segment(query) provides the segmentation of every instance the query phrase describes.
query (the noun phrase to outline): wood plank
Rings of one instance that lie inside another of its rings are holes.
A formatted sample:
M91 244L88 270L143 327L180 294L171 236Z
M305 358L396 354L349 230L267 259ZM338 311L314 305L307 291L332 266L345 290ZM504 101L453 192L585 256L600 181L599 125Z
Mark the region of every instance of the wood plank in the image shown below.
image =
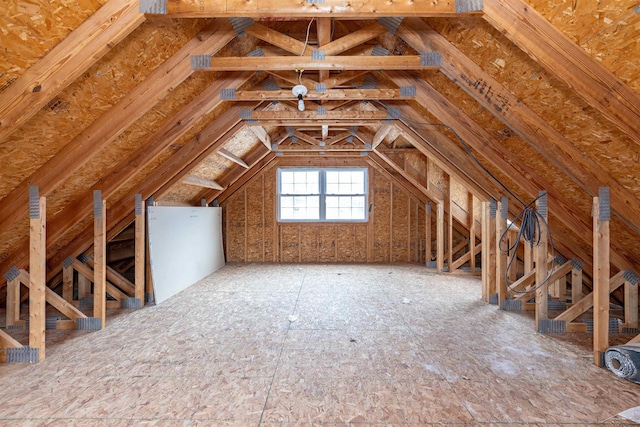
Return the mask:
M540 331L540 321L548 319L548 287L550 282L548 280L548 267L547 263L549 239L547 231L544 227L541 227L541 232L538 237L538 245L536 246L535 255L536 266L535 271L536 288L535 293L536 298L535 325L536 331ZM540 196L536 201L536 212L542 223L548 223L548 196L546 192L540 192Z
M573 269L570 263L566 263L554 269L547 282L547 283L551 283L565 276L570 273ZM515 299L525 301L527 301L533 297L535 293L535 288L537 288L537 282L538 278L534 268L533 274L532 272L531 276L535 281L528 281L530 285L535 282L536 286L532 289L523 293L518 294ZM547 275L548 271L549 263L547 263Z
M439 66L427 65L422 65L420 55L384 56L331 56L327 55L324 60L315 60L305 56L277 56L255 57L211 57L208 67L196 68L200 71L286 71L294 69L299 69L311 71L319 70L340 71L345 69L374 71L381 70L437 70Z
M109 144L129 126L141 117L161 99L192 74L189 57L192 53L212 54L217 52L236 36L228 21L216 21L202 31L175 54L156 69L141 83L123 97L107 112L99 117L70 142L30 176L24 179L19 185L0 201L0 229L6 229L26 213L26 204L18 202L27 199L28 185L39 185L42 195L48 195L84 165L97 153Z
M94 241L93 245L94 257L94 274L93 279L94 287L93 318L101 318L101 328L104 329L106 325L106 294L107 290L106 281L106 201L103 200L100 191L94 194Z
M489 241L487 237L489 233L488 225L491 221L490 212L490 202L484 201L481 202L482 210L482 235L484 236L482 239L481 260L482 294L482 298L485 302L489 302L489 285L490 277L488 273L489 271Z
M609 309L610 303L608 282L609 284L610 267L609 250L610 238L609 221L610 213L607 201L602 197L604 193L601 191L599 197L594 197L593 202L593 237L594 241L593 246L594 253L593 302L594 331L593 348L594 364L602 367L604 362L603 356L609 345ZM607 192L606 197L610 196Z
M579 316L583 314L593 307L594 303L594 292L591 292L580 300L555 318L555 320L563 320L567 322L570 322L574 320ZM608 280L609 286L609 293L611 293L624 284L624 273L626 270L618 273Z
M382 16L422 16L426 17L460 15L456 11L455 2L391 2L384 0L353 0L346 3L341 0L326 0L322 2L314 2L302 3L298 0L272 0L250 1L242 0L187 2L180 0L168 0L164 17L187 18L235 17L240 16L257 19L266 18L289 19L294 18L325 17L337 19L376 19ZM480 11L466 12L462 15L481 13Z
M640 200L633 193L618 182L602 167L583 153L570 141L529 108L500 83L458 50L448 41L422 20L415 18L405 18L398 30L398 35L412 47L418 51L437 51L442 53L440 71L448 77L485 108L490 111L578 185L588 190L590 196L597 194L598 188L604 185L610 187L612 209L620 219L637 232L640 232ZM634 264L622 260L615 260L617 267L625 269ZM580 259L588 259L580 255Z
M378 89L331 89L321 92L317 92L314 87L308 87L308 91L304 98L305 100L316 101L336 101L359 100L403 100L416 98L413 96L402 95L400 89L388 89L384 88ZM287 100L294 101L296 98L290 90L279 90L275 91L261 90L236 91L235 98L229 101L272 101L276 100L285 101Z
M470 261L472 252L468 251L460 257L453 262L451 269L451 271L453 271L459 268L466 263ZM483 245L479 244L474 247L473 254L474 252L474 254L480 251L481 251L482 246Z
M425 205L425 246L424 250L425 252L425 265L427 265L431 262L432 250L432 201L427 201Z
M234 154L223 148L220 148L217 152L219 155L243 167L248 169L249 167L245 161L239 157Z
M571 284L571 302L576 303L582 299L582 292L583 282L582 273L582 269L578 269L574 268L572 271Z
M39 111L54 97L86 71L93 64L101 58L142 23L145 19L144 15L138 12L137 3L129 0L110 0L90 16L46 54L43 58L29 68L10 86L5 90L0 98L0 141L4 140L12 132L18 128Z
M629 326L629 327L638 328L638 284L632 284L625 280L624 289L624 300L625 320L625 324Z
M605 116L632 139L636 144L640 144L640 131L638 127L640 120L640 95L600 64L583 49L571 40L561 31L549 22L527 3L522 0L486 0L484 19L508 38L537 62L569 86L590 105Z
M474 205L474 197L472 193L468 191L468 210L469 220L468 224L469 234L469 252L470 260L469 258L470 268L471 272L474 273L476 269L476 252L482 247L480 245L476 247L476 225Z
M88 317L72 304L64 299L47 286L45 292L45 301L65 316L74 321L78 318L85 318ZM30 275L26 270L20 270L20 282L30 289L31 288Z
M506 241L507 219L503 214L503 210L508 210L508 200L505 196L497 203L496 226L496 282L499 305L508 298L506 275L506 271L508 254L505 251L508 246L508 242Z
M143 197L136 195L135 218L135 269L134 297L140 300L141 306L144 306L145 300L145 267L146 245L146 214L145 201L141 198Z
M19 348L24 347L20 343L9 335L4 330L0 329L0 347L1 347L5 350L8 348Z
M251 120L280 120L283 122L290 120L314 120L318 121L323 120L339 119L350 120L384 120L388 118L388 113L385 111L366 111L338 110L328 111L324 114L320 114L315 111L299 111L252 111Z
M6 305L6 326L11 326L16 325L20 318L20 310L21 306L20 289L21 284L19 278L16 277L12 280L7 282Z
M436 233L436 246L437 252L436 261L437 269L438 273L442 273L444 269L444 232L445 234L444 225L444 200L438 200L437 203Z
M63 287L62 294L63 298L67 301L73 301L73 287L74 275L72 267L63 267Z
M260 126L252 126L248 127L248 129L253 132L260 141L264 144L267 149L271 150L272 146L271 148L272 143L269 134L264 127Z
M218 190L223 190L223 188L220 184L215 181L207 179L193 175L188 175L182 179L182 183Z
M330 41L331 43L333 22L332 18L326 17L321 17L316 20L316 30L318 42L318 49L324 49ZM330 76L330 71L324 70L319 72L318 78L318 82L321 83ZM336 53L332 53L333 55L338 54Z
M445 207L445 211L447 215L447 226L446 239L447 257L446 255L448 271L452 273L453 255L454 255L453 248L453 215L452 210L453 204L451 200L451 182L452 176L445 173L444 176L445 185L444 191L447 197L444 199Z
M46 303L45 305L46 285L46 197L39 197L38 187L29 190L30 232L30 253L29 302L29 348L38 349L40 363L45 358Z

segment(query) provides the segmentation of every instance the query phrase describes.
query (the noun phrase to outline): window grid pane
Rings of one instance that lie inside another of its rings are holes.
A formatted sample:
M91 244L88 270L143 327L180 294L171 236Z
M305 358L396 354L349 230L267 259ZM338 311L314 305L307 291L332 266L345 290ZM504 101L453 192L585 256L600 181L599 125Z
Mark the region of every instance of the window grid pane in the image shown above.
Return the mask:
M278 219L284 221L312 221L316 222L329 221L367 221L366 169L344 170L332 169L288 170L278 169L279 206Z

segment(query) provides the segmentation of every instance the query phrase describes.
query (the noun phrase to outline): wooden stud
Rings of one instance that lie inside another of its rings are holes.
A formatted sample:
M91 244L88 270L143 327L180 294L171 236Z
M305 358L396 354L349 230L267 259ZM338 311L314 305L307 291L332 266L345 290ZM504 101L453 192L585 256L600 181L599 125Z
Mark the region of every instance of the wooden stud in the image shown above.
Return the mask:
M390 188L389 195L389 210L388 214L389 216L389 235L388 262L392 263L393 261L393 230L394 226L393 217L393 208L394 192L394 188L393 181L390 181L389 184Z
M63 280L62 297L67 301L73 301L73 293L74 271L72 267L63 267Z
M497 270L497 235L496 228L497 222L496 222L497 212L497 201L491 198L490 204L496 204L496 211L492 212L492 209L490 209L489 221L487 225L488 233L487 237L489 250L488 258L489 262L488 267L489 295L493 295L497 294L497 278L496 274ZM496 217L492 217L491 214L495 215Z
M441 274L444 270L444 235L445 231L444 222L444 200L439 200L437 204L436 233L437 256L436 259L437 272Z
M625 281L624 288L624 299L625 321L625 325L634 328L638 328L638 284L633 284L628 281Z
M594 262L593 293L594 331L593 345L594 365L603 366L603 356L609 345L609 280L610 270L609 247L610 240L609 221L610 217L609 196L609 188L600 188L598 197L593 198L593 238Z
M571 287L571 300L572 304L576 303L582 299L582 292L583 282L582 273L582 269L572 268Z
M517 258L515 258L509 268L507 272L508 278L509 283L514 283L517 279L518 265ZM518 230L511 227L508 233L508 242L509 248L514 247L514 250L518 249L514 245L517 238ZM513 255L513 251L509 251L508 255L509 260Z
M18 276L11 280L7 281L6 302L6 326L11 326L15 325L19 322L20 318L20 310L21 306L20 289L21 284Z
M482 299L487 302L489 302L489 282L490 278L489 271L489 222L491 222L490 213L490 202L481 202L482 210L482 236L481 263L482 271L481 269L482 285Z
M530 272L533 268L533 250L532 245L528 242L524 242L523 245L524 256L523 265L523 270L524 274L526 274Z
M431 261L432 251L432 205L431 201L427 201L425 205L425 249L424 247L425 254L425 265L428 266Z
M135 198L135 275L134 284L135 288L134 293L134 297L139 300L142 306L144 306L145 300L145 257L146 241L145 230L146 224L145 212L146 214L145 204L141 194L137 194Z
M331 39L332 19L327 17L317 18L316 24L317 22L316 28L318 40L318 49L324 50L326 54L327 51L326 46L332 41ZM318 81L320 84L330 76L330 72L325 70L319 72Z
M546 282L548 273L547 259L548 253L548 234L546 228L542 225L540 234L538 237L538 245L536 248L536 267L535 272L536 294L536 300L535 323L536 331L538 331L540 326L540 320L548 319L548 282ZM536 202L536 209L537 213L540 217L540 219L548 223L548 201L546 192L541 192Z
M468 227L469 231L469 250L470 258L469 263L471 272L475 274L476 264L476 225L474 205L474 197L472 193L468 191L468 201L469 223Z
M94 193L94 276L93 280L94 286L94 294L93 317L101 319L101 328L106 327L106 295L107 291L106 276L106 203L102 198L101 191L97 190Z
M29 187L30 221L30 246L29 311L29 348L39 350L39 361L44 361L45 355L46 306L45 302L46 284L46 197L39 197L38 187Z
M444 192L446 193L445 202L445 210L447 213L447 244L448 258L447 262L448 266L448 272L452 272L453 260L454 253L453 248L453 213L452 211L454 203L452 201L452 196L451 175L445 174L445 187Z
M506 278L506 268L508 255L506 251L508 244L506 229L507 231L507 218L505 214L508 209L508 200L506 196L503 196L499 202L497 202L496 225L496 282L499 305L508 298Z

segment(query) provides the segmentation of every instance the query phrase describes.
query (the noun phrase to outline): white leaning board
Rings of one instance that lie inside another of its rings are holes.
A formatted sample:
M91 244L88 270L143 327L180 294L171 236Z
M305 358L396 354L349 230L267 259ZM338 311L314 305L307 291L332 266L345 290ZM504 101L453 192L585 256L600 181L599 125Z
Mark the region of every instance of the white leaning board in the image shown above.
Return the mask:
M158 304L222 267L225 263L222 240L222 210L218 207L177 207L155 206L148 208L148 220L149 246L155 301Z

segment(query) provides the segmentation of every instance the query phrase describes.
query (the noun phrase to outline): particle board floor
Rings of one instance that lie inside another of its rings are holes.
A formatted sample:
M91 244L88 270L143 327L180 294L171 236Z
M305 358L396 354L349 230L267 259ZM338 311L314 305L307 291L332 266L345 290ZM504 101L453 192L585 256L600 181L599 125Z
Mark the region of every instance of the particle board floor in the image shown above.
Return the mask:
M640 387L591 364L589 347L562 340L562 336L547 336L534 333L531 318L480 302L480 279L439 274L419 266L303 265L271 265L237 264L227 266L206 279L157 306L114 312L102 332L48 331L47 360L36 365L4 364L0 366L0 426L165 426L432 425L550 425L635 424L615 415L640 404Z

